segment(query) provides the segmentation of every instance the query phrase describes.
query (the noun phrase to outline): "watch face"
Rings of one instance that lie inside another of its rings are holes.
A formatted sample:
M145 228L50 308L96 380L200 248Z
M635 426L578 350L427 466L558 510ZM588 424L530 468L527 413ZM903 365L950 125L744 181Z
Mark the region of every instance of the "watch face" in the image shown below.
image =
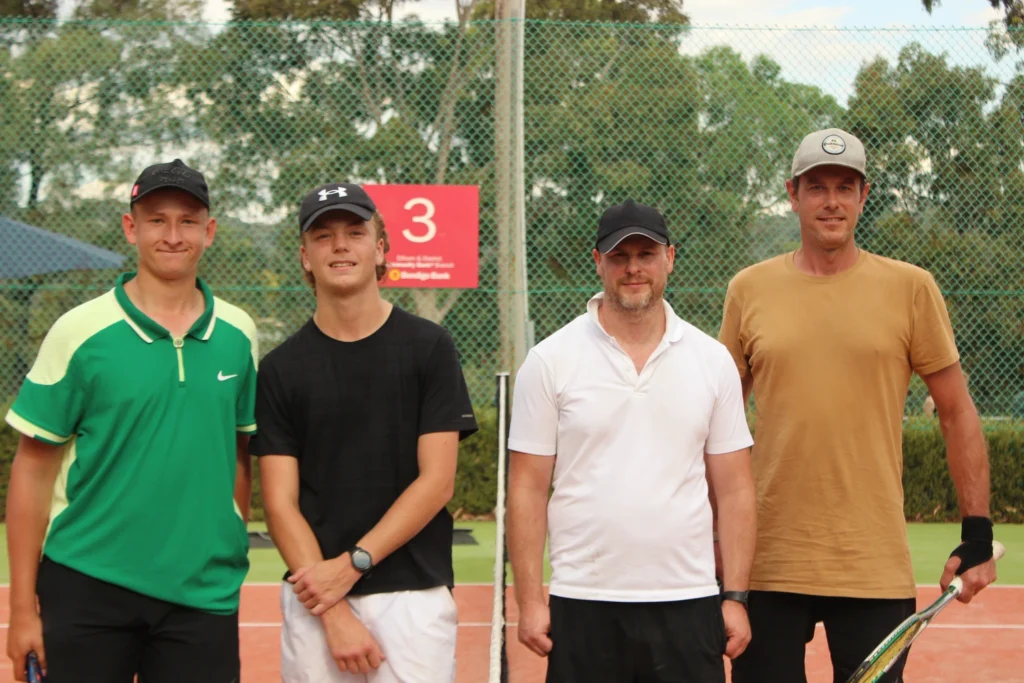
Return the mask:
M371 565L371 560L369 555L366 551L360 550L356 550L351 553L353 566L360 571L365 571L369 569Z

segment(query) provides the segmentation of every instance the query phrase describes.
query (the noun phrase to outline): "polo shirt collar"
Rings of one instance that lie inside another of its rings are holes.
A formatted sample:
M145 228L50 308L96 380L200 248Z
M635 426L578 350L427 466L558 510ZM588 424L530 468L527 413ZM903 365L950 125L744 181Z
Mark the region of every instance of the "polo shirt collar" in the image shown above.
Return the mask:
M675 314L674 310L666 300L662 299L666 317L666 331L662 341L674 343L682 339L684 331L684 327L680 318ZM611 335L601 325L598 313L599 306L604 297L604 292L599 292L588 301L587 312L589 318L597 330L607 338L612 339Z
M171 336L168 330L153 320L134 305L124 290L124 285L136 276L135 271L119 275L114 288L116 300L124 313L126 321L141 338L148 343L152 343L156 339ZM214 309L214 299L211 289L198 277L196 287L202 292L204 300L204 311L187 333L188 336L204 341L209 339L212 334L215 322Z

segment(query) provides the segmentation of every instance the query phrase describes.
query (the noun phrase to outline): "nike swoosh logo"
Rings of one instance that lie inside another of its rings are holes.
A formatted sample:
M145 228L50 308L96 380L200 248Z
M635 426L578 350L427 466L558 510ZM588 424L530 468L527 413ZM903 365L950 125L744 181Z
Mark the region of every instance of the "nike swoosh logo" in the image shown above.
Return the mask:
M228 375L224 375L222 371L219 371L217 377L219 381L223 381L234 378L238 376L237 374Z

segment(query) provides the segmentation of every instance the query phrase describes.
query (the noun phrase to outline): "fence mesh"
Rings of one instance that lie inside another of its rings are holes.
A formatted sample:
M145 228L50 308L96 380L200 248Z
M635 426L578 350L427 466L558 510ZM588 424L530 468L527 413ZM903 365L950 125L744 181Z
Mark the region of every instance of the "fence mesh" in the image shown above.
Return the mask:
M468 20L448 23L179 23L169 22L0 20L0 232L9 272L0 272L0 402L12 399L47 329L62 312L110 287L115 273L132 267L133 253L119 230L130 184L145 165L179 156L208 175L219 233L200 270L219 295L243 307L256 319L264 354L301 325L314 305L297 262L296 211L303 192L326 181L480 186L480 286L474 290L389 289L385 295L403 307L446 324L457 341L475 401L491 401L494 371L510 368L515 296L526 301L532 338L540 340L583 311L585 299L599 288L589 252L596 221L605 205L630 197L661 207L679 250L667 297L680 315L712 334L717 333L726 283L740 268L797 246L798 225L785 200L784 183L796 144L809 131L836 124L860 136L867 148L872 190L857 232L862 247L931 269L946 297L975 400L984 415L1020 415L1024 407L1024 84L1012 43L993 29L871 29L730 28L526 22L520 25L522 57L512 98L504 97L498 69L507 51L500 22ZM518 252L498 235L511 198L495 188L522 173L527 292L500 274ZM81 247L65 240L38 247L44 236L27 225L126 256L120 268L93 264L84 270L63 270ZM519 123L525 152L521 170L496 149L497 123ZM919 411L925 388L915 379L907 412Z

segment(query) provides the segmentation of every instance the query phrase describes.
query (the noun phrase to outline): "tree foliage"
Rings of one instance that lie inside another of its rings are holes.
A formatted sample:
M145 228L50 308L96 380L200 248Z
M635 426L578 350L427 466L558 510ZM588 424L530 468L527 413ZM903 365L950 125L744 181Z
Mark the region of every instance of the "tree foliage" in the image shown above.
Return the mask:
M187 22L103 22L111 16L174 18L193 12L193 5L162 0L98 0L75 11L91 21L0 23L0 213L127 253L116 221L140 162L181 155L208 174L221 229L202 272L225 297L240 302L257 318L267 350L307 318L311 299L297 262L296 209L304 191L326 181L480 185L481 283L478 291L390 290L393 300L450 327L485 397L498 350L495 208L496 31L494 22L471 20L494 11L484 0L460 3L458 19L442 26L393 21L393 2L271 3L243 0L235 5L235 20L216 30ZM596 219L607 204L632 197L663 209L678 249L669 299L679 313L707 331L717 331L723 288L739 268L792 247L797 234L783 194L792 152L806 132L837 124L859 135L868 148L871 195L859 231L866 248L930 268L947 294L973 387L986 405L1004 406L1022 385L1021 298L1008 293L1021 291L1022 164L1021 81L1003 89L980 69L953 65L947 57L909 44L895 60L871 59L862 64L845 107L818 88L789 80L778 63L764 55L746 59L734 48L719 45L691 55L682 49L687 33L681 4L662 0L628 4L554 1L527 4L532 17L609 21L629 13L629 25L526 23L523 89L527 243L531 317L539 340L573 318L597 283L589 253ZM11 328L0 331L0 352L29 357L55 315L109 284L110 273L48 275L29 303L9 296L3 314L25 304L30 312L28 345Z

